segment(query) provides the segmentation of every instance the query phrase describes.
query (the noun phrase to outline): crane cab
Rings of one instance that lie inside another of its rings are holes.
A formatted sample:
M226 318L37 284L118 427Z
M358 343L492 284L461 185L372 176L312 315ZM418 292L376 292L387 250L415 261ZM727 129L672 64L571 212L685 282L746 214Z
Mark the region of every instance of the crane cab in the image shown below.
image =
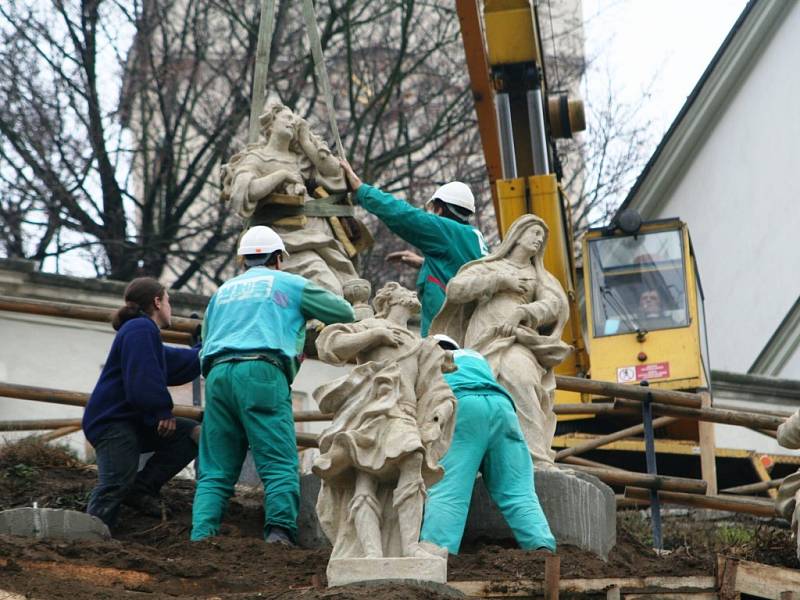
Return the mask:
M592 358L591 379L637 385L646 380L653 387L684 390L707 387L708 374L702 291L687 226L677 218L641 224L631 232L608 228L589 230L583 241L585 300L587 316L587 341Z

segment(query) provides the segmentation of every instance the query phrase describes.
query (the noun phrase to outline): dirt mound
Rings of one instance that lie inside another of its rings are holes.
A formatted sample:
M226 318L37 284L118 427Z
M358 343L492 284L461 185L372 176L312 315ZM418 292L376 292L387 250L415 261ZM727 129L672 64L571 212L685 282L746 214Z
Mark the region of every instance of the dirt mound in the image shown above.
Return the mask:
M230 503L220 537L193 544L189 539L194 482L174 479L161 493L173 514L167 521L140 515L124 507L114 541L95 543L45 540L0 536L0 588L35 598L125 598L147 594L149 598L200 598L337 599L438 600L451 597L436 589L404 585L326 587L325 571L330 553L326 550L287 549L264 544L262 494L257 490L239 490ZM650 548L649 523L639 512L621 513L618 519L618 542L606 563L588 552L561 545L561 579L650 575L712 575L716 552L761 562L797 567L794 546L785 524L744 519L737 521L698 521L690 516L664 518L664 536L671 553L660 557ZM85 510L86 500L96 481L96 470L61 453L33 445L10 450L5 446L0 454L0 509L32 505ZM450 581L513 581L543 578L545 556L541 553L518 550L510 540L507 544L476 544L449 558L448 570Z

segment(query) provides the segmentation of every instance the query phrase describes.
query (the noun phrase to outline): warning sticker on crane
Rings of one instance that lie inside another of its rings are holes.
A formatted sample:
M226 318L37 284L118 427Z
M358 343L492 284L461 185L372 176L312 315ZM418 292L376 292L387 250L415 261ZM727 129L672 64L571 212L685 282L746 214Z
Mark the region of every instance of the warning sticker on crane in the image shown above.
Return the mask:
M661 362L655 363L623 367L617 368L617 383L629 383L647 380L661 379L668 378L670 374L669 362Z

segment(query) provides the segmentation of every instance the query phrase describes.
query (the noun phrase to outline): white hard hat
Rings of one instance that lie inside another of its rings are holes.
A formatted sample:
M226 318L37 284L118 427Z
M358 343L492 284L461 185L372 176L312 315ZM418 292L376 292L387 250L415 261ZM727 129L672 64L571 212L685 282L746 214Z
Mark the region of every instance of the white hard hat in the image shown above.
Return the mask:
M444 334L436 334L432 336L439 343L443 342L452 346L456 349L460 349L459 344L455 340L448 336Z
M459 181L453 181L440 186L429 199L428 204L434 200L438 199L444 202L464 209L473 215L475 212L475 201L474 196L467 184Z
M242 235L237 252L239 256L264 254L265 255L270 255L277 250L281 250L285 256L288 256L284 243L278 234L272 228L265 226L254 226L249 229Z

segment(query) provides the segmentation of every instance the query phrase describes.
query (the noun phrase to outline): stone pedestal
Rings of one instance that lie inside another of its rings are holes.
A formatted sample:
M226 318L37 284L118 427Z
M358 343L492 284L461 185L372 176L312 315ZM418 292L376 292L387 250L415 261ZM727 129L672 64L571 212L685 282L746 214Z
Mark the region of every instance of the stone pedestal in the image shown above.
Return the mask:
M85 513L72 510L43 508L16 508L0 512L0 534L26 536L41 539L55 538L59 539L99 541L111 539L110 533L106 525L98 518Z
M616 542L616 503L613 490L593 476L581 472L556 470L536 471L535 482L539 499L558 544L570 544L590 551L605 559ZM513 540L513 534L485 488L481 477L476 480L464 539L465 543L479 539L494 540ZM307 548L330 547L329 543L319 525L315 510L315 505L319 489L319 479L313 475L303 475L301 479L300 513L298 519L298 534L300 545Z
M551 469L535 471L535 483L538 497L558 544L569 544L592 552L605 559L616 542L616 503L613 490L595 477L582 472ZM476 481L463 541L513 539L513 534L485 488L483 481L480 477Z
M327 575L329 587L340 586L360 582L384 580L401 581L424 581L445 584L447 579L447 561L442 558L421 559L417 558L346 558L342 559L331 559L328 564Z

